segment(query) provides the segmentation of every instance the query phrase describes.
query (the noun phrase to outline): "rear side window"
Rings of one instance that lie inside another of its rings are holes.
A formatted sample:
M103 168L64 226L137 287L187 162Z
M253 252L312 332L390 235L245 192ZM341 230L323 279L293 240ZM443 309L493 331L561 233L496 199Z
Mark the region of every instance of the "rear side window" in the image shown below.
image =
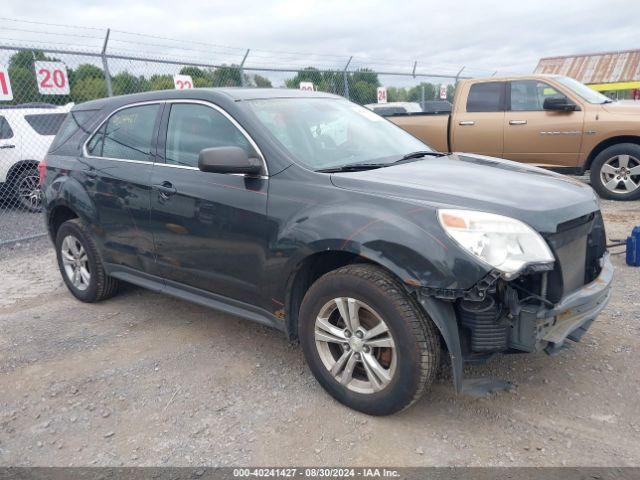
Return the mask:
M54 114L39 114L25 115L25 119L28 123L38 134L47 136L51 135L55 135L58 131L66 116L66 113L58 113Z
M504 111L505 82L485 82L473 84L470 89L466 108L467 112L493 112Z
M13 132L8 122L4 117L0 116L0 139L8 139L13 137Z
M86 134L91 133L86 129L89 123L97 114L100 110L80 110L76 111L72 111L66 115L66 117L59 129L57 134L50 148L51 151L55 150L66 142L79 130L83 131Z
M100 128L87 144L87 150L90 155L107 158L144 161L150 161L150 155L154 128L159 108L159 104L132 107L121 110L111 116Z

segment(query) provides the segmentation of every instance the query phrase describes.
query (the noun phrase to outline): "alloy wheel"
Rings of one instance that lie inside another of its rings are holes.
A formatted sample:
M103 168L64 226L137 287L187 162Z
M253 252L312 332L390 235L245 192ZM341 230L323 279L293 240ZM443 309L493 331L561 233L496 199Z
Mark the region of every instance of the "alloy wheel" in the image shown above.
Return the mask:
M379 314L367 304L354 298L340 297L329 301L321 308L315 322L315 343L321 360L334 379L350 390L359 393L371 394L382 390L392 381L397 365L397 355L395 343L387 325Z
M32 175L28 175L21 178L17 185L17 194L21 205L31 211L39 211L41 204L41 190L39 186L39 178L37 174Z
M612 157L603 163L600 173L600 179L605 188L611 192L618 194L628 194L640 188L640 160L633 156L627 154L623 154Z
M91 276L89 265L89 260L86 251L78 239L72 235L68 235L63 240L61 247L61 255L65 273L68 279L77 290L84 291L89 287Z

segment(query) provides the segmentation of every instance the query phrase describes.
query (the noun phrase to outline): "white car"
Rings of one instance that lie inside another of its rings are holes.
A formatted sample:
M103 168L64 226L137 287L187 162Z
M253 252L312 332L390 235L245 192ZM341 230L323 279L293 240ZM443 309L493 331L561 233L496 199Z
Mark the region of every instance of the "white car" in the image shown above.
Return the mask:
M45 156L59 128L73 104L58 106L46 104L25 104L13 106L0 106L0 194L10 206L15 204L19 207L32 211L38 211L40 207L40 192L39 185L38 164Z

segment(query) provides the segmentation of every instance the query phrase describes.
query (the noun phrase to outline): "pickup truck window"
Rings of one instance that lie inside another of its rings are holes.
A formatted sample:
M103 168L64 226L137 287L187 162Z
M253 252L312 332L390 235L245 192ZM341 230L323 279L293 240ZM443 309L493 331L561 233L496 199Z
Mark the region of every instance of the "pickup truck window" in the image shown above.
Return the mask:
M504 111L505 87L505 82L482 82L471 85L467 101L466 112L493 112Z
M249 154L253 151L248 141L244 136L223 114L208 106L197 104L174 104L171 108L167 130L166 153L166 160L168 164L182 165L194 167L198 167L198 157L201 150L208 148L234 146L242 148Z
M545 98L566 98L566 96L558 91L547 83L535 80L523 80L519 81L512 81L510 85L510 111L542 111Z
M258 119L277 141L302 165L315 170L321 170L354 163L385 163L402 158L406 154L418 151L431 151L431 149L417 139L395 125L363 107L344 100L329 98L285 98L254 100L248 103Z

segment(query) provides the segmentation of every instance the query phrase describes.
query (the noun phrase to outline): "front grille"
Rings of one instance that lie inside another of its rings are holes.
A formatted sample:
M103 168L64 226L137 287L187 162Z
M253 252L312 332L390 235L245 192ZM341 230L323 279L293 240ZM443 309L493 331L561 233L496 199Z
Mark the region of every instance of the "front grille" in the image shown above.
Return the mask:
M549 273L547 296L548 300L556 303L564 296L580 288L597 277L600 271L599 260L604 254L606 247L606 238L603 220L599 211L563 223L558 226L556 233L544 235L556 258L554 270Z

